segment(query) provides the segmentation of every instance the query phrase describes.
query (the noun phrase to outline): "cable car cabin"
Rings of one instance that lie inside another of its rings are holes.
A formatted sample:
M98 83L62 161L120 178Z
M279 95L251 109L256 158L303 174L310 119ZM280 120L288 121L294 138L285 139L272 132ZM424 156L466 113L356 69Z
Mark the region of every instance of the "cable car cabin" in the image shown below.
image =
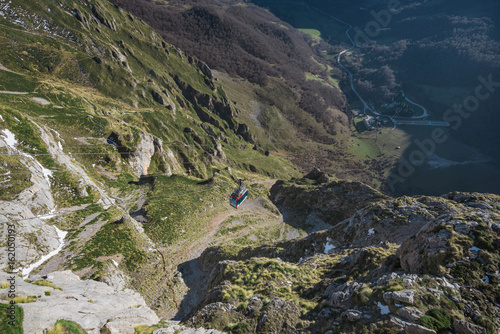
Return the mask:
M241 179L240 181L240 186L231 194L230 199L230 205L234 207L234 208L238 208L243 202L247 197L248 193L248 191L246 188L245 183L244 185Z

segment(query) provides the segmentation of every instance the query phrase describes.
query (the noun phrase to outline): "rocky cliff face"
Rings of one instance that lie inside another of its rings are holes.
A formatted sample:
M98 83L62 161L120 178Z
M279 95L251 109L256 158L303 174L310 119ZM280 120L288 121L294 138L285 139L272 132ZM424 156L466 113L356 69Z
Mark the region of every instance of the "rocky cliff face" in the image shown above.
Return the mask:
M298 180L285 181L278 181L271 189L271 198L275 204L283 214L291 223L300 224L309 230L320 227L327 228L336 224L350 217L358 210L380 199L388 198L387 196L374 189L359 182L351 182L330 177L318 169L315 169L303 178Z
M220 247L207 250L204 259L214 258L227 259L214 267L205 301L189 319L190 324L217 326L222 322L236 323L247 332L271 333L293 331L335 333L444 333L497 333L500 328L500 230L499 225L500 197L494 195L459 193L451 193L440 197L408 197L378 201L359 211L352 217L323 232L314 233L304 239L255 248ZM278 319L273 322L278 328L267 328L262 325L271 316ZM292 304L280 310L276 305Z
M157 315L149 308L139 294L129 289L117 290L104 283L89 280L83 281L76 275L67 270L62 272L55 272L43 277L37 276L31 276L31 283L27 283L18 278L16 282L16 296L23 297L34 296L35 301L23 304L24 316L24 322L23 326L26 333L40 334L44 333L44 329L50 329L58 319L65 319L79 323L87 333L97 334L107 329L109 333L134 333L134 325L152 325L159 322ZM5 273L0 273L0 280L7 281L9 275ZM6 290L0 292L6 297Z
M162 171L167 175L171 175L175 172L178 173L182 173L183 169L182 167L171 150L164 151L161 139L145 133L140 133L140 140L136 150L131 155L130 162L137 178L148 174L148 170L152 163L158 164L158 169ZM154 157L156 161L153 162Z

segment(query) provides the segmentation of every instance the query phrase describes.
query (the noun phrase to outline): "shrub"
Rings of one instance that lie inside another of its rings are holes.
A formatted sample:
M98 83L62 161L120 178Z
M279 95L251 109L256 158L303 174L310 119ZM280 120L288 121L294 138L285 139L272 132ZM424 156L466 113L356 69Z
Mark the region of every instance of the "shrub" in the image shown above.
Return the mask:
M422 319L422 325L430 329L438 331L443 329L447 329L451 327L451 318L447 311L443 309L432 309L429 311L429 315L425 315Z
M60 287L55 285L51 282L45 279L42 279L32 283L39 286L44 286L49 287L63 291Z
M235 325L230 325L226 326L225 330L231 333L239 334L250 333L252 332L251 325L245 321L242 321Z
M56 322L54 327L52 329L48 330L47 334L86 334L86 333L80 325L72 321L64 320L61 319Z

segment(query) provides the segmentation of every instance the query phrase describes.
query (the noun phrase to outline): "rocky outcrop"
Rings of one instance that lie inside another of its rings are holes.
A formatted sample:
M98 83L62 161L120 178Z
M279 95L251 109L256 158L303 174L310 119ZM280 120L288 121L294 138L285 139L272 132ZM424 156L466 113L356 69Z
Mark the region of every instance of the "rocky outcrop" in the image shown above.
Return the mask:
M168 321L169 325L167 328L160 328L153 331L152 334L223 334L225 333L214 329L210 329L198 328L197 329L185 327L178 324L178 322Z
M102 24L114 31L116 31L116 22L113 21L115 20L108 20L102 13L99 8L98 8L93 5L92 4L91 9L92 13L97 20Z
M419 273L427 271L432 268L431 272L435 275L437 269L436 265L440 262L441 258L447 253L448 240L451 236L451 233L444 229L437 233L431 233L440 225L439 221L434 223L430 224L414 239L403 243L398 251L398 255L400 259L401 266L406 270L413 273Z
M360 320L363 316L361 311L353 309L346 310L348 311L343 312L341 316L351 322L354 322Z
M307 333L332 331L342 333L366 332L428 334L455 330L456 334L496 333L500 327L500 309L497 302L499 291L500 230L497 222L500 218L500 197L496 195L453 193L440 197L406 197L380 200L357 212L350 218L325 231L313 233L303 239L283 242L268 246L242 248L238 253L230 247L230 255L222 256L222 247L209 248L201 257L209 263L213 258L239 260L219 262L213 275L216 279L216 286L209 286L210 303L216 303L238 289L250 289L264 295L245 300L252 312L262 309L259 300L273 298L285 286L288 292L298 292L296 297L319 300L313 311L307 311L306 323L310 318L315 324L302 330ZM238 308L229 318L251 321L246 310ZM323 278L311 285L303 284L316 273L321 273ZM263 282L255 284L245 277L267 277ZM313 184L324 175L316 172L309 175ZM320 201L324 198L319 193L316 200ZM241 301L232 301L234 307ZM312 187L328 184L322 182Z
M420 325L414 324L412 324L405 327L404 332L407 334L436 334L436 331L425 327Z
M52 328L58 319L70 320L79 324L90 334L101 334L101 328L106 328L112 333L121 334L134 333L134 327L141 324L150 325L158 323L159 319L156 315L145 303L143 298L137 293L128 289L121 291L115 289L103 283L92 281L81 281L79 277L69 271L53 272L44 277L52 286L41 286L24 282L20 277L16 277L16 296L37 296L34 302L21 304L24 311L24 318L23 327L25 333L42 334L44 330ZM5 282L10 275L0 271L0 280ZM39 276L32 276L32 283L43 278Z
M270 191L272 201L275 203L282 212L286 219L296 220L300 223L311 225L311 229L314 225L322 223L332 226L350 217L358 210L378 200L387 198L386 196L374 189L358 182L343 181L331 178L318 170L314 170L304 178L285 182L279 181L274 184Z
M486 334L487 332L485 328L475 325L463 320L456 319L453 323L453 327L457 334Z
M418 309L419 308L411 307L401 307L403 308L399 308L397 312L399 316L409 321L415 322L419 322L420 320L424 315L425 314Z
M92 180L87 174L84 168L78 163L68 154L64 151L62 146L59 141L55 139L50 130L46 127L42 127L35 123L39 131L41 138L47 147L50 154L58 163L66 168L70 173L78 178L81 186L80 191L82 195L86 195L85 187L90 186L95 191L99 193L99 198L96 202L101 205L106 209L115 203L115 200L109 197L107 193Z
M134 170L137 177L148 174L148 170L152 162L153 157L157 157L158 168L166 174L171 176L173 171L180 172L182 171L176 158L171 150L164 151L161 139L146 133L140 133L140 141L135 151L130 155L130 163Z
M153 90L155 89L151 90L151 94L153 98L154 101L160 104L165 106L169 109L175 114L176 110L176 106L166 90L158 91L160 90Z
M7 256L9 250L7 246L8 237L12 237L15 245L15 260L12 264L15 268L24 267L38 260L41 256L52 252L59 246L59 242L56 230L46 225L36 214L45 213L55 210L55 203L51 191L51 184L50 177L53 173L44 167L34 158L17 149L17 145L14 134L8 143L6 138L0 135L0 146L6 149L8 153L17 156L19 161L29 170L28 177L32 185L25 189L13 201L0 201L0 222L2 226L0 230L0 270L6 270L8 265ZM15 229L9 228L8 224L13 225Z
M130 283L130 278L118 268L117 263L112 261L107 261L105 267L102 271L101 275L98 280L104 283L118 291L125 289Z
M414 291L412 290L401 290L403 291L388 292L384 293L383 297L386 302L389 303L393 301L396 302L402 302L400 303L410 304L410 305L414 303Z
M363 287L363 283L354 282L351 282L340 285L332 284L325 290L324 294L328 303L330 306L346 310L351 307L351 302L353 294L355 291Z
M300 310L293 302L294 301L284 300L277 297L271 300L267 306L267 311L259 317L257 324L257 332L262 333L276 333L291 334L297 332L296 325L301 315Z
M201 61L197 60L196 63L196 65L201 72L211 80L213 80L214 79L213 74L211 70L207 64Z
M227 99L217 97L198 91L189 84L184 82L176 75L174 79L178 87L181 89L184 96L192 105L198 116L203 122L209 123L222 130L227 127L218 119L224 120L231 129L235 130L238 134L242 135L242 134L235 119L236 111L231 105ZM212 113L220 117L219 119L210 114ZM243 138L248 141L248 136Z
M330 237L334 240L336 245L359 247L364 247L377 245L384 242L389 242L400 244L407 240L409 236L415 235L425 226L429 224L439 217L441 213L449 209L450 203L443 201L433 201L428 198L423 198L401 197L394 200L389 199L377 201L358 211L350 218L338 224L328 232Z

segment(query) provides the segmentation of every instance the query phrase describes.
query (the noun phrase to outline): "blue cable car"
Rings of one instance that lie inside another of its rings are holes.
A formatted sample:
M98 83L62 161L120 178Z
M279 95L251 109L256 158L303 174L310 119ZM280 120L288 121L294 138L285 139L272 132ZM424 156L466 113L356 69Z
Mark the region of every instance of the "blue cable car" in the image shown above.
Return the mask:
M240 183L239 187L231 194L230 199L230 205L234 207L234 208L238 208L248 196L248 191L245 184L244 184L242 179L239 180Z

